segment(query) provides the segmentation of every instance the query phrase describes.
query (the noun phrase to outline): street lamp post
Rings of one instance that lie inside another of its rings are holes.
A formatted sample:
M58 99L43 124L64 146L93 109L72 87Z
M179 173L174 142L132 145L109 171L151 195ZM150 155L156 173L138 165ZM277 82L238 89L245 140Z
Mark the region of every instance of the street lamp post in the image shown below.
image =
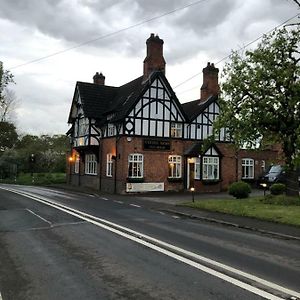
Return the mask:
M190 189L192 193L192 201L194 204L194 193L195 189L196 188L192 187Z

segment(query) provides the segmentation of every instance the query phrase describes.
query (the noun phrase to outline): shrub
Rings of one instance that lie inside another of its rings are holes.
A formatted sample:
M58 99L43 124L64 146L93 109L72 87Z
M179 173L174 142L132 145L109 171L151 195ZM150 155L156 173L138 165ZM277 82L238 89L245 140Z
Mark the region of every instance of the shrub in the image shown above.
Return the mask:
M235 182L230 185L229 188L229 194L233 196L238 199L246 198L248 197L250 192L251 192L251 188L250 185L242 181L238 181L240 182Z
M273 195L280 195L284 193L286 188L285 184L279 183L275 183L270 186L270 193Z

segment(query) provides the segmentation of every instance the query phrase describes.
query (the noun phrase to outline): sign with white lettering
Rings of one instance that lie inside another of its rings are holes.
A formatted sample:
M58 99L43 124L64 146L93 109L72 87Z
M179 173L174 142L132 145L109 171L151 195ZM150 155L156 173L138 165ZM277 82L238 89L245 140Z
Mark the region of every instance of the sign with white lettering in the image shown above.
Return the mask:
M170 141L166 140L147 139L144 139L144 150L170 150L171 148L171 146Z
M164 183L162 182L158 182L160 183L127 183L126 186L126 192L145 192L160 191L164 191Z

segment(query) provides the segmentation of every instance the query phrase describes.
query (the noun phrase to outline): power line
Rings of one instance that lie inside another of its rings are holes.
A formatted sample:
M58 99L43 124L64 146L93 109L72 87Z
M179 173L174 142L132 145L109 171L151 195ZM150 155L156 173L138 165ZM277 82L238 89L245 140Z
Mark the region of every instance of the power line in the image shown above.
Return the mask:
M112 36L128 30L142 25L147 23L158 19L169 15L189 7L194 6L203 2L208 1L206 0L199 0L194 2L193 2L178 8L176 8L170 11L168 11L160 15L141 21L137 23L110 33L106 34L90 40L83 42L71 47L55 52L50 54L30 61L14 66L8 69L14 69L27 65L47 59L51 57L56 56L61 54L78 48L83 46Z
M300 16L300 13L299 13L291 17L275 27L268 31L263 34L250 42L242 47L237 51L241 51L243 50L252 44L256 42L261 39L264 35L268 34L278 28L282 26L286 23L298 16ZM194 78L201 74L203 72L198 72L182 82L176 85L174 88L175 89L189 81ZM217 61L215 64L216 65L227 59L232 55L230 54ZM194 89L193 87L192 89L186 90L184 92Z

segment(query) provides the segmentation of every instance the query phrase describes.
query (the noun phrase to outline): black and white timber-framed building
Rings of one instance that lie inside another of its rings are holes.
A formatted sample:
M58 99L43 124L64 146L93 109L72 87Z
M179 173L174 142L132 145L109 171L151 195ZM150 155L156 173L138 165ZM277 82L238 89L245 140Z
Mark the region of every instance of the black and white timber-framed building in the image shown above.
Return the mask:
M96 73L92 83L78 82L76 84L68 121L71 127L68 133L71 140L71 159L68 166L68 179L71 184L85 186L113 193L182 190L193 187L198 191L220 191L226 189L230 183L240 178L254 180L261 172L268 162L264 156L269 160L276 156L276 151L270 150L264 154L243 152L236 154L230 144L223 129L215 143L205 148L203 141L212 134L214 120L218 117L220 110L218 102L219 87L218 82L218 69L210 62L203 70L203 82L200 99L181 104L165 76L165 61L163 55L163 40L152 34L147 40L147 55L144 61L144 71L143 75L119 87L107 86L103 74Z

